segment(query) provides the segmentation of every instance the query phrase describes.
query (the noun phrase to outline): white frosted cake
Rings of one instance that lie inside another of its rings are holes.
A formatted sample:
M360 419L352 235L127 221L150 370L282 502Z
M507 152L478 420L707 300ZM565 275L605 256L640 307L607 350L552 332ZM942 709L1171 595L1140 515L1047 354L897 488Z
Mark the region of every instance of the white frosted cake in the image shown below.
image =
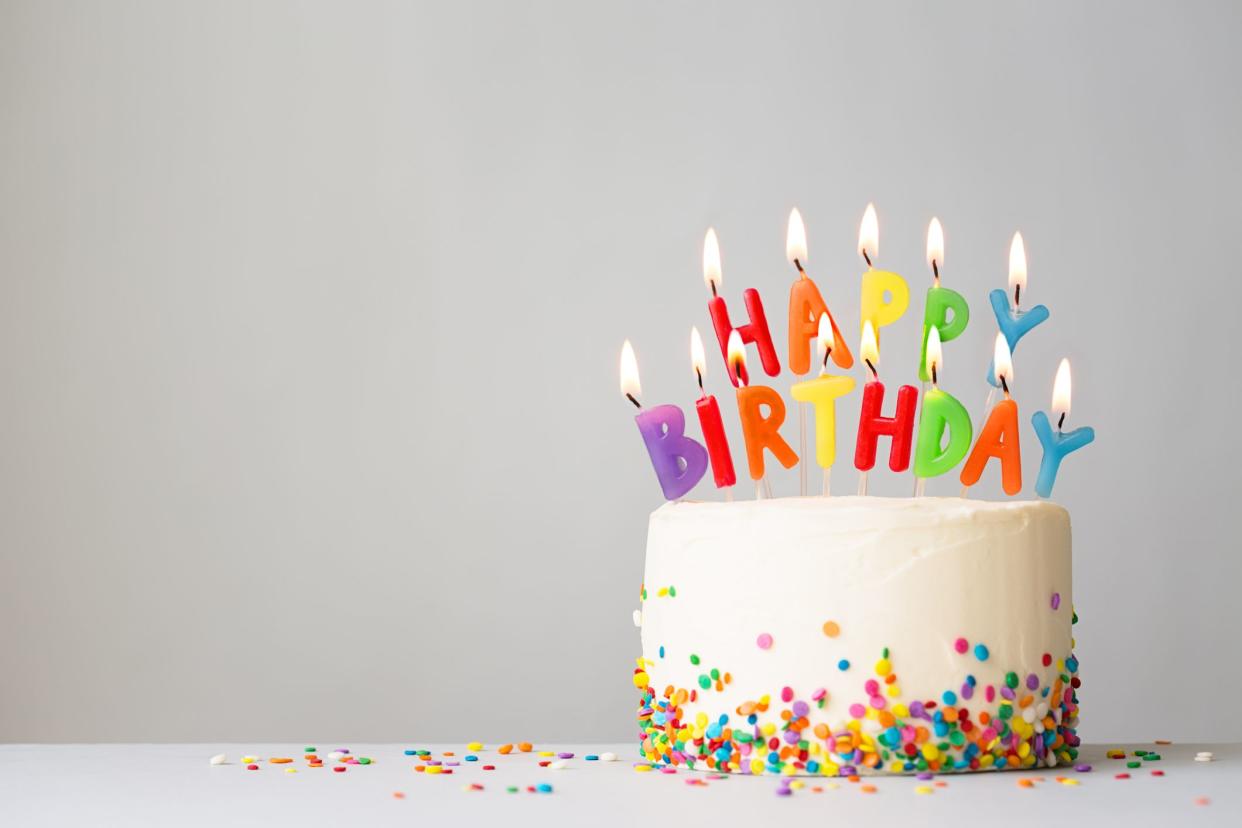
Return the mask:
M988 502L951 498L808 497L725 503L665 503L650 519L640 622L643 653L633 679L642 694L639 715L643 755L651 762L732 772L839 775L1018 768L1069 763L1077 756L1077 662L1072 653L1071 533L1068 512L1049 502Z

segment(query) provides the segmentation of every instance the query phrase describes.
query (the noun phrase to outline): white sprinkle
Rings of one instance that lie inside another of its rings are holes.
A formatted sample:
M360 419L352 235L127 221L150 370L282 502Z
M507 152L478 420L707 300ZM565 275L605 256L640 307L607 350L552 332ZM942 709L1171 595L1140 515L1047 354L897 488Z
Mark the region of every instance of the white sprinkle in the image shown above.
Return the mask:
M551 762L548 766L550 770L563 770L569 766L569 760L561 759Z
M227 756L224 754L218 754L211 757L209 761L211 766L223 765L227 763Z
M1035 709L1028 707L1023 711L1022 716L1024 721L1029 724L1035 722Z
M347 754L337 751L335 751L329 754L329 758L335 761L344 758Z
M606 762L613 762L618 760L617 754L610 752L604 752L599 755L599 760Z
M1208 751L1203 751L1198 753L1195 757L1195 762L1210 762L1214 761L1214 756L1212 752Z
M642 624L642 613L641 609L635 609L632 616L633 620L633 623L635 627L641 628Z

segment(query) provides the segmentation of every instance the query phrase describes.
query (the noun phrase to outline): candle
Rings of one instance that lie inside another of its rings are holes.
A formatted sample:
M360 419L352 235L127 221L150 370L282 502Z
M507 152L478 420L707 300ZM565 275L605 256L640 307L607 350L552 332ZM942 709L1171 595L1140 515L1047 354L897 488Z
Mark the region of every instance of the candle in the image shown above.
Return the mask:
M1055 378L1051 409L1058 422L1054 431L1046 414L1038 410L1031 419L1043 450L1043 454L1035 487L1036 495L1045 498L1050 497L1061 462L1069 454L1091 443L1096 435L1091 427L1081 427L1067 433L1062 433L1062 426L1070 411L1071 385L1069 362L1064 358L1060 364Z
M863 359L872 375L872 380L864 385L855 452L855 467L865 475L860 479L860 494L866 494L866 473L875 465L879 436L889 436L892 440L889 457L889 468L895 472L903 471L909 467L914 417L919 391L912 386L904 385L899 388L894 417L881 416L885 388L878 378L878 343L870 320L865 320L863 338L860 350Z
M635 418L666 500L678 500L690 491L707 472L707 451L701 444L684 434L685 419L682 410L674 405L661 405L645 410L640 402L641 390L636 359L631 343L626 339L622 350L620 368L622 394L640 410Z
M972 435L972 423L966 408L954 397L938 388L938 379L943 363L942 349L938 328L932 325L927 338L926 367L933 387L924 394L919 421L919 429L914 458L914 473L921 485L923 480L945 474L958 464L966 455L970 448ZM949 438L945 445L946 430Z
M1021 489L1021 467L1017 403L1011 399L1009 386L1013 379L1013 368L1011 355L1004 334L997 334L993 361L997 378L1004 391L1004 399L993 406L963 467L960 476L964 495L967 489L977 483L990 458L995 457L1001 462L1002 487L1006 494L1015 496Z
M794 207L788 220L786 252L788 260L797 270L799 278L792 283L789 302L788 361L791 371L798 375L808 374L811 369L811 353L822 319L826 316L838 346L832 349L832 359L840 368L847 369L853 366L853 357L840 334L834 319L816 285L805 272L804 264L807 260L807 248L805 227L799 211Z
M1027 263L1023 239L1020 232L1016 232L1011 243L1009 259L1009 289L1013 296L1013 304L1011 308L1007 292L996 288L990 293L989 299L1000 330L1006 340L1009 351L1012 355L1018 343L1025 334L1049 318L1049 310L1043 305L1038 305L1027 311L1020 310L1020 299L1027 282ZM1000 386L994 365L989 367L988 382L995 387Z
M769 450L785 468L790 468L798 462L798 456L778 432L785 417L785 404L780 395L772 387L747 385L745 362L745 352L740 334L735 331L730 336L728 342L728 361L737 389L737 400L747 452L750 477L758 483L765 475L764 450ZM761 410L766 406L769 411L766 417Z
M708 453L716 487L721 488L732 487L736 482L736 476L727 439L718 404L715 396L706 393L704 387L706 361L703 343L697 327L692 327L691 338L691 350L692 364L700 390L700 397L696 402L696 408Z
M929 381L927 351L929 333L936 328L941 343L952 340L965 331L969 320L969 305L960 293L941 286L941 272L944 262L944 239L942 226L938 218L933 217L929 225L927 236L927 260L933 274L933 285L927 290L919 366L919 375L922 382Z
M771 377L780 373L780 364L772 339L759 293L754 288L743 291L743 300L749 319L748 323L736 328L732 325L724 299L717 294L722 280L721 260L717 236L713 228L709 228L705 237L703 257L704 280L713 294L708 303L708 308L723 356L728 362L728 344L731 333L736 331L744 343L755 344L764 370Z
M826 312L820 319L818 338L823 354L819 378L794 384L790 392L796 401L813 404L815 420L816 461L824 473L824 496L829 494L829 472L835 461L835 400L853 390L856 381L850 377L828 375L826 371L828 359L835 348L836 337L829 317Z
M909 289L904 279L895 273L873 269L878 255L878 221L874 205L868 204L860 228L858 250L868 267L862 278L860 324L871 323L878 344L880 329L898 320L905 312L909 303Z

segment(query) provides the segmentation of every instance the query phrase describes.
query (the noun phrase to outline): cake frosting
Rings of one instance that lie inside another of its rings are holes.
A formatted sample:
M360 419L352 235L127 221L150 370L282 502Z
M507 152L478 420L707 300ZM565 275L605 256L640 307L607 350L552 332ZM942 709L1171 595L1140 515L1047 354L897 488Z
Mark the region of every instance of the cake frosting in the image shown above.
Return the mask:
M642 652L633 680L641 693L639 720L643 755L652 762L734 772L839 775L1018 768L1069 763L1077 756L1077 662L1072 653L1071 533L1068 512L1051 502L990 502L953 498L804 497L724 503L669 502L651 514L640 613Z

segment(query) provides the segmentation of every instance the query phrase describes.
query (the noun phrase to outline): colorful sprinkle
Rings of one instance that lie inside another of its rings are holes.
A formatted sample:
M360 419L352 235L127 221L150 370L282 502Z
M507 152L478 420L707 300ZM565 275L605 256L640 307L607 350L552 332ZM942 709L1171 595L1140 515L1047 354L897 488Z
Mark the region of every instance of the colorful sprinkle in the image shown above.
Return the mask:
M980 643L974 646L974 656L980 661L987 661L989 657L989 651L986 645Z
M1053 592L1051 599L1051 607L1053 611L1058 610L1061 602L1061 598L1059 592Z
M771 648L773 644L773 638L770 634L765 632L760 634L756 639L756 643L759 648L763 650L767 650Z
M958 637L954 643L954 647L957 653L964 654L969 650L969 642L964 637Z
M830 638L835 638L839 636L840 632L840 628L838 623L829 619L823 623L822 630L825 635Z

